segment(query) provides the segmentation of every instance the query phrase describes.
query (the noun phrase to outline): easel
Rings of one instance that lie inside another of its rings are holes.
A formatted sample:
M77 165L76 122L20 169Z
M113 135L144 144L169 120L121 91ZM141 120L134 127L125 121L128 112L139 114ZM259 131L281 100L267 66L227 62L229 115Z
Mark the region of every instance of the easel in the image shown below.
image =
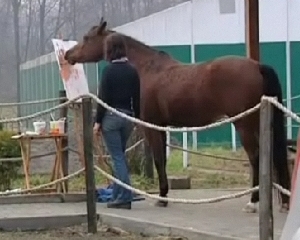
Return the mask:
M70 105L69 104L69 109L73 112L74 120L74 127L77 145L76 152L78 153L80 162L81 162L82 167L85 167L84 150L83 145L84 147L83 136L83 120L82 109L82 105L81 100ZM104 152L105 152L103 148L104 148L101 136L100 135L100 140L98 137L94 136L94 147L98 156L98 163L101 168L108 172L112 172L108 170L109 165L106 161L106 164L105 164L102 156ZM62 65L60 65L60 71L63 64L65 66L69 65L66 61L63 56L59 58L59 61L62 61ZM59 37L62 41L63 40L63 36L60 32ZM61 75L62 79L64 78L63 72L61 72ZM64 76L68 78L68 74Z

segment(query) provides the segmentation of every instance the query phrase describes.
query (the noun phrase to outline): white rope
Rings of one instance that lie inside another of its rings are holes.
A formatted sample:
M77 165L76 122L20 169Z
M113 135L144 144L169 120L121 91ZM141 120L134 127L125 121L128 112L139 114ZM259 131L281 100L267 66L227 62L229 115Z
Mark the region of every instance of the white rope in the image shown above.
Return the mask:
M25 189L17 191L11 192L4 192L0 193L0 196L5 196L18 194L22 194L31 192L42 189L61 183L75 177L79 175L86 170L83 168L75 172L74 173L64 177L60 179L58 179L49 183L40 185L29 189Z
M102 105L103 107L119 116L124 118L130 121L143 126L146 127L151 128L158 131L173 132L177 132L198 131L207 130L209 129L221 126L227 123L231 123L240 119L258 110L260 106L260 103L255 106L254 107L243 112L233 117L227 118L222 121L219 121L205 126L197 127L186 127L180 128L164 127L149 123L133 117L127 115L111 107L96 96L90 93L85 96L88 96L95 100L98 104Z
M90 97L109 111L110 111L121 117L145 127L151 128L158 131L175 132L200 131L205 130L221 126L227 123L232 123L256 111L260 108L261 103L259 103L255 106L233 117L227 118L222 121L219 121L205 126L197 127L186 127L180 128L164 127L149 123L133 117L129 116L124 113L117 110L111 107L96 96L96 95L89 93L90 94L83 95L56 106L40 112L34 113L34 114L22 117L9 119L4 119L0 120L0 123L18 122L21 121L32 119L39 116L46 114L58 109L65 107L81 98L86 97ZM272 97L263 96L261 101L266 100L268 101L281 110L287 115L291 117L296 121L300 123L300 118L294 113L288 109Z
M259 186L254 187L247 190L232 194L223 195L218 197L213 198L201 199L192 199L172 198L162 197L151 194L149 194L146 192L132 187L115 178L97 166L95 164L94 168L107 178L113 181L124 188L133 192L155 200L166 201L175 203L194 204L202 204L215 203L231 199L239 198L250 194L259 190ZM83 168L74 173L46 184L44 184L28 189L21 190L12 192L4 192L0 193L0 196L4 196L22 194L35 191L55 185L75 177L81 174L85 169ZM274 187L284 194L290 196L291 192L283 188L279 184L273 183Z
M130 151L131 151L137 147L143 142L144 142L144 139L142 139L140 140L125 150L125 153L129 152ZM106 158L110 158L110 155L104 155L101 157ZM98 155L94 155L94 158L98 158L100 156Z
M97 166L95 164L94 168L107 178L124 188L135 193L146 197L151 199L176 203L191 204L203 204L220 202L226 200L238 198L248 195L259 190L259 186L254 187L247 190L236 193L219 196L219 197L203 199L190 199L174 198L162 197L151 194L149 194L146 192L132 187L124 183L118 179L107 173L103 170ZM282 193L288 196L291 196L291 192L285 189L279 185L273 182L273 186L279 190Z
M271 97L263 96L262 99L262 101L267 101L271 103L276 107L282 111L288 116L292 118L299 123L300 123L300 117L296 114L277 101L275 98Z
M60 104L51 108L38 112L37 112L33 114L21 117L8 119L0 119L0 123L8 123L19 122L28 120L44 115L54 111L58 109L66 107L72 103L83 97L81 96L78 97L73 99L65 102L65 103Z
M103 106L103 107L119 116L138 124L160 131L176 132L195 131L199 131L208 129L220 126L226 123L231 123L252 113L256 111L260 108L260 103L254 107L243 112L233 117L225 119L225 120L213 123L206 126L186 128L179 128L163 127L136 119L116 110L105 103L96 96L92 94L88 94L68 101L55 107L27 116L23 117L10 119L6 120L0 120L0 123L12 122L16 122L33 118L50 112L60 108L65 107L71 103L83 97L90 97ZM238 193L225 195L219 197L213 198L193 200L194 199L183 199L169 198L152 195L138 189L136 189L124 183L107 173L97 166L93 167L102 174L109 179L113 181L117 184L131 191L149 198L157 200L166 201L177 203L198 204L213 203L235 198L241 197L252 193L259 190L259 186ZM300 118L294 113L285 107L272 97L263 96L261 101L266 100L268 101L291 117L295 120L300 123ZM29 192L50 186L64 181L68 179L81 173L85 169L82 169L77 172L73 174L58 180L54 181L50 183L41 185L37 187L31 189L27 189L19 191L18 193L24 193ZM274 183L273 186L283 193L290 196L290 191L283 188L279 185ZM10 192L11 193L4 193L0 194L1 195L6 195L15 194Z
M274 188L275 188L283 194L284 194L290 197L291 196L291 192L288 190L283 188L283 187L276 183L273 183Z
M97 166L95 164L94 168L107 178L113 181L117 184L128 190L140 195L142 195L151 199L176 203L195 204L199 204L214 203L236 198L240 198L241 197L252 193L258 191L259 187L258 186L247 190L232 194L225 195L218 197L214 198L200 199L190 199L172 198L162 197L151 194L149 194L146 192L132 187L126 184L107 173L103 170Z
M66 99L67 98L49 98L51 99L46 99L30 101L25 102L11 103L0 103L0 108L2 107L6 107L21 106L26 105L39 104L53 102Z
M164 127L149 123L133 117L129 116L124 113L117 110L111 107L96 96L96 95L89 93L90 94L83 95L56 106L27 116L16 118L8 119L4 119L0 120L0 123L18 122L27 120L32 119L39 116L44 115L58 109L65 107L79 99L86 97L90 97L96 101L97 103L102 105L103 107L119 116L124 118L130 121L146 127L151 128L155 130L169 132L177 132L198 131L207 130L213 128L221 126L227 123L231 123L240 119L258 110L260 106L260 102L252 108L245 111L233 117L227 118L222 121L219 121L205 126L197 127L186 127L180 128Z
M292 100L299 99L300 97L300 95L295 95L297 96L294 96L288 99L283 99L283 102L285 102L289 100L294 101Z

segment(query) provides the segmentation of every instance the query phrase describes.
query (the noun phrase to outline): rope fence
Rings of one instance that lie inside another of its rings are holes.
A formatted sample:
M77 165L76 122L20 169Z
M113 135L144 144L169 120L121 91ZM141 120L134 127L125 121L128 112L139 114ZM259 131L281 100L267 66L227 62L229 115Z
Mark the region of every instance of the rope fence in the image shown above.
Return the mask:
M3 107L7 107L22 106L26 105L41 104L54 102L62 100L66 100L66 98L51 98L49 99L37 100L24 102L12 103L0 103L0 108Z
M183 151L196 155L207 157L218 159L225 160L240 162L247 162L248 160L249 159L233 158L232 158L216 155L204 153L200 153L202 152L186 149L175 145L169 144L166 145L170 147L170 148L175 149L182 151Z
M47 103L52 102L63 100L66 100L66 98L50 98L48 99L35 100L31 101L21 102L3 103L0 103L0 108L3 107L7 107L20 106L24 105L39 104ZM283 99L283 102L287 102L288 100L292 100L299 99L300 97L300 95L295 95L297 96L294 96L289 99Z
M117 110L113 108L101 100L96 95L89 93L90 94L83 95L48 109L29 115L21 117L8 119L0 119L0 123L18 122L32 119L36 117L41 116L62 108L66 107L71 104L85 97L89 97L93 99L97 103L101 105L109 111L132 122L158 131L173 132L184 132L201 131L219 127L223 125L228 123L232 123L257 111L260 107L261 103L259 103L253 107L232 117L226 118L223 120L212 123L205 126L193 127L186 127L180 128L166 127L155 125L155 124L143 121L134 117L129 116L124 113ZM288 116L295 120L296 122L300 123L300 117L284 106L278 102L275 98L271 97L263 96L260 101L268 101L281 110Z
M221 126L227 123L231 123L257 111L260 107L261 103L260 103L249 109L235 116L204 126L186 128L188 127L181 128L163 127L134 118L116 110L105 103L94 94L87 94L68 101L51 108L27 116L16 118L0 120L0 123L15 122L26 120L49 113L60 108L66 107L70 104L84 97L89 97L108 110L116 114L117 115L135 123L158 131L175 132L200 131L209 129ZM95 169L107 178L113 181L117 184L133 192L155 200L167 201L175 203L196 204L214 203L230 199L238 198L252 193L259 190L259 186L243 191L237 193L220 196L220 197L204 199L192 199L170 198L153 195L132 187L115 178L97 166L94 166ZM82 173L86 169L80 169L79 171L62 178L49 183L34 187L35 188L17 191L18 194L31 192L37 190L51 186L65 181ZM260 101L268 101L287 115L299 123L300 123L300 117L288 109L272 97L263 96ZM273 182L273 187L282 193L289 196L291 195L290 191L281 187L281 186ZM6 193L0 193L0 196L10 195L15 193L8 192ZM143 140L141 140L131 147L137 147Z
M57 184L64 182L75 177L79 175L85 171L85 168L83 168L69 175L51 182L50 183L42 184L38 186L28 189L19 190L13 191L2 192L1 191L0 196L5 196L18 194L22 194L29 193L39 190L50 187Z

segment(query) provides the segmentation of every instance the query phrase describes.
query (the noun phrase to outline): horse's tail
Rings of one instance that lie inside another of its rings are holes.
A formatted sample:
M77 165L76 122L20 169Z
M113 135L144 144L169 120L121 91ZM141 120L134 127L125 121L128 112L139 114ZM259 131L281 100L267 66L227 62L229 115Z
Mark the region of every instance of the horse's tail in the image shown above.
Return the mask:
M273 151L274 165L277 172L278 179L280 183L285 185L284 188L290 189L290 177L288 168L287 153L287 141L285 123L285 118L284 114L281 110L274 106L273 117ZM281 105L283 101L282 96L282 90L279 78L277 74L274 69L270 66L260 64L260 71L263 76L264 81L264 85L263 89L264 95L269 96L277 97L277 101L281 103Z

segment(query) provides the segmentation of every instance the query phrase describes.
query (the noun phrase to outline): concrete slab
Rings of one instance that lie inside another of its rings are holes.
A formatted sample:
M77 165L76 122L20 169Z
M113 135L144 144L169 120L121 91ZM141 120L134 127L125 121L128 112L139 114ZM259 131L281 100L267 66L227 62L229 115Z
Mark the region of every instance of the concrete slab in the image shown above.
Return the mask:
M4 196L0 197L0 205L9 204L20 204L41 203L61 203L66 202L64 203L71 202L82 202L86 201L86 194L82 193L71 193L65 194L53 193L51 194L36 194L18 195Z
M178 235L186 237L190 240L196 239L207 240L227 240L231 239L240 240L248 240L259 239L258 235L259 229L259 218L257 213L251 214L242 212L242 209L248 201L249 196L244 198L230 200L219 203L200 205L176 204L170 203L167 208L159 208L154 206L154 201L150 200L138 202L134 202L132 211L116 209L107 209L105 204L97 204L97 211L101 221L105 224L123 228L123 229L139 233L152 234ZM57 225L57 227L63 226L68 216L71 223L71 217L84 219L86 214L86 203L49 203L2 205L0 213L0 228L6 229L9 226L4 224L10 222L10 227L24 226L24 223L20 222L22 218L29 222L34 219L37 229L43 228L47 228L47 225L54 228L53 220ZM216 197L234 192L235 191L215 190L171 190L170 197L193 199L198 199ZM280 213L277 208L274 209L275 239L279 239L287 214ZM19 219L19 222L13 222L13 219ZM52 220L47 222L47 218ZM30 227L35 227L33 223ZM58 217L56 221L54 217Z
M176 190L191 189L191 178L188 176L169 176L168 179L169 189Z
M69 227L77 225L80 225L87 222L87 215L85 214L75 214L73 215L56 216L38 217L32 217L12 218L0 219L0 227L1 231L14 231L18 230L25 231L47 230L60 228ZM98 217L99 220L99 214L97 217Z

